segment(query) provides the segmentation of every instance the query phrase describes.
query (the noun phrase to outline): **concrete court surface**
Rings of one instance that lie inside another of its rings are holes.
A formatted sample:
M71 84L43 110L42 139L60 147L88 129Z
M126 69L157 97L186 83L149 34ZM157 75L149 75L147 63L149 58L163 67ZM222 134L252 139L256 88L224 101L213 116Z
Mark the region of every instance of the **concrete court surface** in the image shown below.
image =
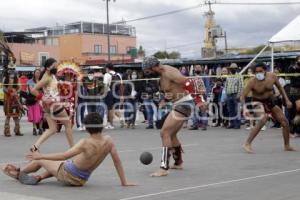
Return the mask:
M113 130L106 130L105 133L113 137L121 156L128 180L139 184L135 187L121 187L120 183L110 157L94 172L86 185L80 188L62 186L53 178L47 180L36 186L28 186L22 185L1 173L0 178L0 200L64 200L68 199L77 200L128 200L132 199L149 200L197 200L201 199L208 200L300 200L300 152L284 152L281 130L270 128L258 136L254 143L255 155L245 154L241 147L249 132L244 129L238 130L229 130L222 128L210 128L206 131L191 131L184 129L180 132L179 136L184 146L184 170L180 171L170 170L169 177L152 178L148 175L158 169L160 158L160 148L161 144L158 130L145 130L145 125L139 122L136 130L117 128ZM20 166L27 164L24 158L30 146L38 137L32 135L32 127L24 118L22 124L22 132L26 136L6 138L2 136L3 126L3 114L1 115L0 127L1 131L0 142L0 165L7 163L15 163ZM67 142L63 132L49 139L41 148L41 152L58 152L66 150ZM154 161L150 166L144 166L139 161L139 156L144 150L153 153ZM74 134L76 141L86 136L85 132L80 132L74 129ZM292 139L292 145L300 151L300 139Z

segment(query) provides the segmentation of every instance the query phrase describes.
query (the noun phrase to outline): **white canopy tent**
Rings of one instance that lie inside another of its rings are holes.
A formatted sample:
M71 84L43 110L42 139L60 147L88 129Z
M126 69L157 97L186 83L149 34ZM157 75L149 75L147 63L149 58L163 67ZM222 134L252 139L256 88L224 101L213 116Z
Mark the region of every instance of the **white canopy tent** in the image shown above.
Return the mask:
M270 46L271 48L271 62L272 62L271 66L272 72L274 69L274 44L277 43L295 41L300 41L300 15L298 15L295 19L288 24L270 39L266 45L257 55L240 73L240 74L244 73L259 56L264 52L266 48Z

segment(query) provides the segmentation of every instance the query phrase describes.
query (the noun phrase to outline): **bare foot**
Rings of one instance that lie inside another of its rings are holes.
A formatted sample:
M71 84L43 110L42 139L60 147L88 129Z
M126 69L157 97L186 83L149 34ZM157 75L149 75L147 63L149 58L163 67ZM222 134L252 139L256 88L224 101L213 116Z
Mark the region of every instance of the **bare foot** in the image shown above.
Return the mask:
M150 176L153 177L158 177L167 176L168 175L168 171L166 170L160 169L156 172L151 174Z
M284 149L286 150L284 151L296 151L294 148L289 145L286 145Z
M182 163L181 165L174 165L169 168L171 169L179 170L183 170L183 168Z
M243 147L246 152L250 154L254 154L255 153L250 144L244 144Z
M7 164L6 166L2 168L2 171L8 176L14 179L18 179L19 173L20 173L20 169L14 166L15 165Z

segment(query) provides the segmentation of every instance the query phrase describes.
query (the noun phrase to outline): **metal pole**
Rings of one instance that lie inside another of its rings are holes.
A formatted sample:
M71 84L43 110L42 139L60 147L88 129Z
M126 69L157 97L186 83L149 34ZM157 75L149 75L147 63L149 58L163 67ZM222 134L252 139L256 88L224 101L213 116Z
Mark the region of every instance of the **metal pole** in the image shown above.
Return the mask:
M112 61L111 60L110 45L110 28L109 23L110 25L109 20L109 1L111 0L106 0L106 4L107 16L107 35L108 51L108 62Z
M227 36L226 31L224 31L225 43L225 52L227 56L228 50Z
M271 72L274 72L274 46L272 42L271 45Z
M265 44L265 47L252 59L250 63L246 64L248 65L238 74L243 74L251 65L265 50L269 45L268 43L266 46Z

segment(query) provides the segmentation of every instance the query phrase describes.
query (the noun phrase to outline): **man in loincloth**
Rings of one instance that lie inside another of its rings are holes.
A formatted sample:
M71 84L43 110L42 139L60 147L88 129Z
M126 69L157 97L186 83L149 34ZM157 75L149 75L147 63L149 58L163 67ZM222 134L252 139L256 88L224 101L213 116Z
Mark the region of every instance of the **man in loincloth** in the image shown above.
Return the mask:
M259 63L254 66L253 71L255 73L255 77L251 78L248 82L240 98L242 105L245 103L245 99L248 94L252 91L253 102L257 102L264 107L264 113L255 113L260 119L257 123L255 127L251 130L250 134L246 142L243 147L247 153L255 153L251 146L252 142L258 134L263 126L265 125L268 119L268 115L270 114L281 124L282 128L284 143L284 147L285 151L294 151L294 148L290 146L289 137L290 130L288 121L285 116L283 112L279 107L275 105L274 100L274 96L273 87L276 86L283 98L287 107L287 108L291 108L292 104L286 94L283 88L279 82L276 74L266 71L267 67L264 63ZM257 109L257 105L253 108Z
M191 79L182 75L179 70L173 67L166 65L160 64L159 60L154 57L148 57L144 59L143 66L144 73L149 77L149 75L158 76L160 77L160 89L164 94L165 98L169 100L173 103L173 107L171 112L168 115L163 123L161 131L162 147L161 163L160 168L157 172L150 175L153 177L157 177L164 176L168 175L169 166L169 162L171 154L172 154L175 162L171 169L183 169L182 150L181 143L177 137L177 133L181 128L190 115L192 109L194 105L193 98L191 94L195 97L196 104L200 104L203 99L199 96L195 95L195 84L194 79Z
M4 167L3 172L7 175L20 181L21 183L29 185L34 185L45 179L55 176L58 181L70 186L83 186L88 180L94 170L101 164L108 154L110 154L113 160L116 169L121 181L122 186L133 186L134 184L127 182L122 164L115 146L110 136L105 136L101 134L103 120L98 113L91 113L86 116L84 122L87 130L90 135L90 137L80 140L77 144L67 151L63 153L48 154L44 154L37 152L32 152L26 157L33 162L31 162L21 170L15 166L9 164ZM37 176L30 175L31 173L35 173L42 168L44 168L46 172Z

